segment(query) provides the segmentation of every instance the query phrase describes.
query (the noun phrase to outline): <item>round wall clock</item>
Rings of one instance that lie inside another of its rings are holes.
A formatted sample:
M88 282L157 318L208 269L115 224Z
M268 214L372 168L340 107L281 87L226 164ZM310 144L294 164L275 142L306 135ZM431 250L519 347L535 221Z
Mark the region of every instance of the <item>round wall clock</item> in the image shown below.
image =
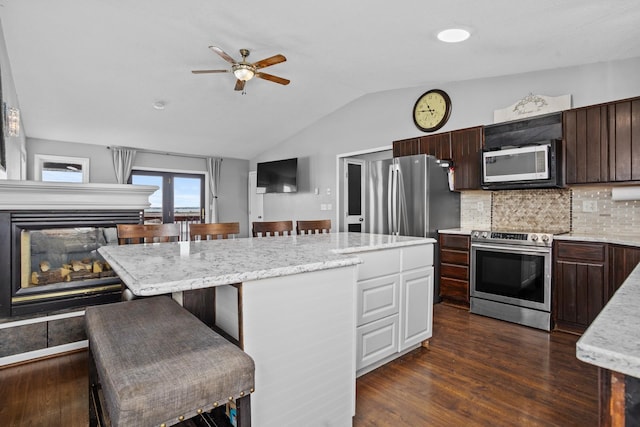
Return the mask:
M413 109L413 119L416 126L421 130L425 132L431 132L441 128L448 121L451 111L451 100L447 93L439 89L433 89L426 92L419 97L416 102Z

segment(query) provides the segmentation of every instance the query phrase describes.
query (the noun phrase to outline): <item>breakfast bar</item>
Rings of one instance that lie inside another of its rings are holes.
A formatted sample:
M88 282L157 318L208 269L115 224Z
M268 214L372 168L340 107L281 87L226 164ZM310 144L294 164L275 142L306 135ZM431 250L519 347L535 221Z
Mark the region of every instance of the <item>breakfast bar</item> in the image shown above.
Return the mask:
M255 391L252 395L252 420L255 426L314 425L348 426L355 412L355 377L417 347L431 336L433 289L433 239L358 233L331 233L320 235L290 236L115 246L103 246L98 250L133 294L139 297L168 294L181 304L189 293L215 289L213 294L207 293L198 310L215 312L215 324L230 335L255 361Z

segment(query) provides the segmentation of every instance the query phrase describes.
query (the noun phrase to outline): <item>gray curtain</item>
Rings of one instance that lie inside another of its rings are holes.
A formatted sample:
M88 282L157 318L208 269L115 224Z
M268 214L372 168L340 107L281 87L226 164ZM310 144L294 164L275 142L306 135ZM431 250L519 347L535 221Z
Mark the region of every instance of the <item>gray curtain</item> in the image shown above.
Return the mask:
M122 184L126 183L131 173L136 152L137 150L118 147L112 147L112 155L116 178L118 183Z
M222 158L212 158L210 157L206 159L207 169L209 176L209 185L211 198L210 199L210 208L211 216L210 214L211 222L214 223L219 222L218 203L217 203L221 169Z

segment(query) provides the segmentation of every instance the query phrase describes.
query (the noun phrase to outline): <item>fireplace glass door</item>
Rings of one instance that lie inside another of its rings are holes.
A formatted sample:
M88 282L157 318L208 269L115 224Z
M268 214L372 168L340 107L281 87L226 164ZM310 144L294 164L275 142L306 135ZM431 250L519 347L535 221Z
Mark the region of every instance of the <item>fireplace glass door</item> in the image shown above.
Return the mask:
M103 281L110 282L116 275L98 253L98 248L109 243L117 244L115 227L71 227L69 228L49 228L38 230L21 229L20 233L21 267L20 289L37 289L41 291L55 289L72 288L86 285L88 280L93 285Z

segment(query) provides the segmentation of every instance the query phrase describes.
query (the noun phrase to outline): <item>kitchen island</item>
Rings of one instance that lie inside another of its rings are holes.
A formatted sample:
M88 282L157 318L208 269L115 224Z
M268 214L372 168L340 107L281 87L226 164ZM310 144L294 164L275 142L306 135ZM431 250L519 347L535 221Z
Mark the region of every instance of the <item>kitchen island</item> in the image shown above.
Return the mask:
M348 426L355 412L355 379L357 370L371 369L418 346L431 335L433 293L433 239L353 233L332 233L327 235L293 236L101 247L100 252L135 296L170 294L179 302L184 302L192 292L204 291L206 299L198 311L215 311L215 323L235 338L256 363L256 390L252 398L252 419L255 426L314 425Z
M578 341L576 345L576 355L579 360L601 367L600 379L601 419L604 425L637 425L640 421L640 329L638 325L638 307L640 307L640 265L638 265L618 290Z

